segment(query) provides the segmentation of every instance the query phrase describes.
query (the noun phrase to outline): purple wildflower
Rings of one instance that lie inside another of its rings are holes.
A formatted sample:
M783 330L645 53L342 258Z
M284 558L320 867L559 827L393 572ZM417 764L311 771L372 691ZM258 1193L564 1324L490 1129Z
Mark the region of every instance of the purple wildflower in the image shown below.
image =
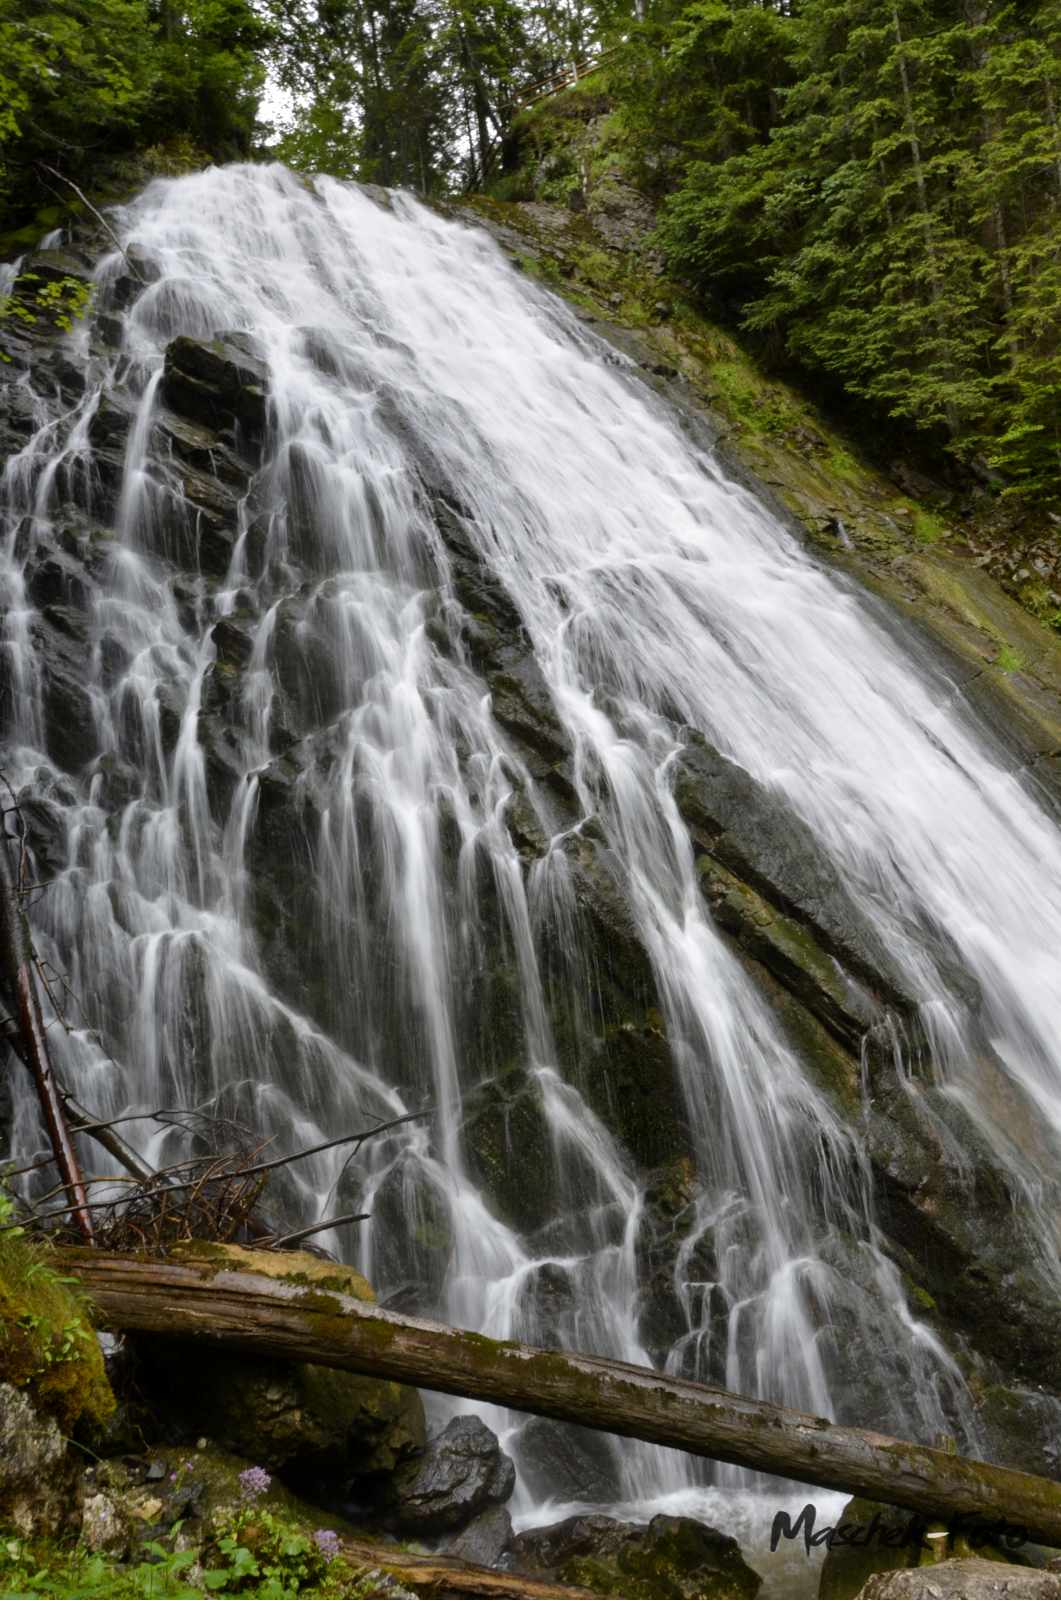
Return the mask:
M329 1562L335 1559L339 1554L339 1539L334 1530L316 1530L314 1537L321 1555Z
M267 1490L272 1481L270 1476L260 1465L245 1470L238 1475L242 1489L241 1493L243 1501L254 1501Z
M178 1476L176 1472L170 1474L170 1482L176 1482Z

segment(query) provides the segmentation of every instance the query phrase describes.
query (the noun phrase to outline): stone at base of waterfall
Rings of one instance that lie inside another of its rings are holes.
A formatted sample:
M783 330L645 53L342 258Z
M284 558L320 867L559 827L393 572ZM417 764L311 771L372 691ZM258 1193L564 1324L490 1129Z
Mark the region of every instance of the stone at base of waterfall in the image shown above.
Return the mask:
M135 1375L137 1388L151 1399L160 1427L156 1437L178 1440L207 1436L229 1451L284 1476L299 1488L316 1495L321 1487L386 1474L424 1449L426 1428L420 1392L409 1386L315 1365L205 1346L201 1343L141 1335L136 1343L141 1358ZM178 1249L181 1257L307 1286L323 1294L338 1292L373 1304L375 1297L369 1283L352 1269L298 1252L274 1253L198 1243Z
M101 1492L85 1496L81 1543L90 1552L106 1554L119 1559L124 1558L130 1548L132 1528L129 1516L122 1502L111 1494Z
M515 1486L515 1468L510 1458L502 1452L497 1436L476 1415L463 1415L453 1419L429 1444L419 1460L399 1465L385 1488L384 1524L402 1532L430 1534L462 1528L487 1507L507 1501Z
M736 1598L747 1601L757 1596L763 1580L745 1561L736 1540L695 1519L659 1515L647 1526L621 1522L603 1515L585 1515L520 1534L510 1547L504 1563L511 1571L591 1590L603 1596L649 1601Z
M505 1506L495 1505L480 1514L460 1533L443 1548L443 1554L485 1567L496 1566L512 1542L514 1534L511 1518Z
M68 1447L54 1418L40 1416L23 1390L9 1384L0 1384L0 1523L25 1538L38 1536L59 1537L81 1533L83 1508L82 1469L80 1457Z
M1024 1601L1061 1601L1061 1574L1042 1570L974 1558L950 1559L940 1564L877 1573L870 1578L858 1594L867 1601L997 1601L1001 1598L1020 1598Z

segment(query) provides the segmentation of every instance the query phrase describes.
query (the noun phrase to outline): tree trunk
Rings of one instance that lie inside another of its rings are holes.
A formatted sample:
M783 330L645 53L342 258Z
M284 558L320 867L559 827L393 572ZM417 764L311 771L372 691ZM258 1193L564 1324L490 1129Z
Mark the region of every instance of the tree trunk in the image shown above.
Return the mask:
M89 1246L95 1241L92 1217L77 1158L52 1066L35 982L33 953L28 924L20 903L19 888L12 873L5 834L0 827L0 989L20 1026L16 1050L32 1073L61 1180L81 1235Z
M69 1248L61 1252L65 1270L76 1274L112 1328L148 1330L358 1372L538 1414L687 1451L769 1474L893 1503L947 1521L964 1518L1024 1525L1031 1539L1061 1547L1061 1484L827 1420L623 1363L575 1353L542 1350L392 1313L355 1299L225 1268L222 1248L202 1245L200 1257L179 1262Z

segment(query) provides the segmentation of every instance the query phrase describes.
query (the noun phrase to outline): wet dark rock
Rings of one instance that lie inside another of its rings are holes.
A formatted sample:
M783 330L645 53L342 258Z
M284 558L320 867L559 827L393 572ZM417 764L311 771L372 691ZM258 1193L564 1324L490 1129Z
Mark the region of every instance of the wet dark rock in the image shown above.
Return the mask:
M593 1515L572 1518L548 1528L523 1532L511 1545L505 1563L516 1571L555 1578L560 1583L588 1588L602 1595L630 1598L756 1597L762 1580L744 1561L737 1541L694 1519L657 1516L647 1527Z
M505 1507L496 1504L480 1514L459 1534L443 1547L444 1554L477 1565L491 1567L498 1563L513 1539L513 1529L511 1517Z
M124 252L125 260L130 270L140 281L142 285L147 286L158 281L162 275L160 265L140 243L133 241L126 246Z
M81 1533L83 1506L81 1454L67 1444L54 1418L38 1416L26 1391L9 1384L0 1384L0 1525L12 1529L21 1537L64 1537Z
M229 615L220 619L211 630L211 636L217 652L217 661L238 669L245 667L249 661L253 650L253 638L249 631Z
M88 601L90 586L86 583L82 566L59 553L38 553L38 561L32 569L27 588L34 605L42 610L49 607L68 606L83 611Z
M535 1417L528 1420L517 1436L515 1447L521 1480L536 1499L589 1503L606 1503L616 1501L621 1494L621 1476L618 1455L610 1437L592 1430L542 1417ZM541 1337L545 1344L554 1343L548 1334Z
M9 383L0 390L0 422L11 435L17 436L17 442L13 441L11 449L21 449L27 437L34 433L40 424L38 403L31 392L21 384Z
M264 396L268 386L268 371L245 334L220 334L214 340L203 340L181 335L167 346L161 392L166 405L177 414L217 431L231 426L240 414L256 425L264 420Z
M483 1190L496 1214L516 1229L528 1233L541 1226L553 1212L556 1203L552 1145L539 1086L521 1068L515 1068L466 1095L462 1141L472 1178Z
M96 335L101 344L110 349L120 349L124 336L124 323L121 317L101 312L94 320L93 328Z
M42 669L45 743L49 756L62 771L76 774L96 753L96 740L91 698L88 688L90 680L88 644L84 640L73 637L67 627L57 628L42 616L36 630L36 638Z
M55 389L60 391L64 399L72 401L82 396L87 389L87 375L84 365L71 357L67 351L60 349L52 352L37 364L34 376L36 383L46 392Z
M419 1163L405 1158L395 1163L376 1190L372 1203L375 1260L380 1264L376 1274L381 1283L402 1291L405 1310L421 1316L436 1316L455 1245L448 1197ZM345 1191L341 1186L337 1196L343 1210L360 1210L360 1190Z
M516 1537L509 1547L507 1567L532 1576L540 1574L553 1576L562 1564L575 1557L591 1556L603 1559L615 1558L626 1540L643 1532L646 1526L627 1523L602 1514L577 1515L551 1525L526 1530Z
M982 1423L991 1438L990 1460L1017 1470L1053 1479L1061 1479L1061 1402L1055 1396L1040 1390L1019 1390L993 1384L978 1400L978 1409Z
M977 1350L1020 1381L1061 1389L1061 1357L1056 1342L1057 1302L1040 1264L1038 1237L1023 1197L1007 1177L983 1132L954 1098L928 1080L899 1075L890 1056L868 1055L869 1093L863 1136L878 1184L878 1216L888 1239L887 1249L928 1296L931 1307L972 1342ZM985 1054L981 1065L994 1081L1000 1106L1009 1100L1015 1120L1020 1117L1020 1095ZM1036 1128L1029 1112L1024 1111L1026 1129Z
M734 936L744 950L769 970L789 992L796 996L846 1048L858 1051L868 1028L883 1016L881 1008L867 990L838 970L835 961L802 924L786 915L706 853L698 858L697 867L701 890L711 909L716 924Z
M88 425L88 437L95 451L109 453L123 450L135 413L135 402L123 393L115 390L105 390L101 394L95 411Z
M671 1347L689 1332L690 1322L681 1293L684 1288L696 1313L696 1326L704 1331L690 1355L695 1368L684 1375L703 1382L724 1384L727 1343L728 1306L717 1282L718 1272L710 1233L703 1233L686 1253L679 1284L678 1259L696 1227L696 1184L691 1159L683 1158L650 1176L644 1191L643 1210L635 1246L639 1285L639 1323L641 1336L654 1360L661 1366Z
M385 1519L392 1527L408 1533L435 1533L464 1526L489 1505L502 1503L510 1497L515 1485L515 1470L510 1458L501 1451L497 1437L474 1414L455 1417L428 1445L421 1459L400 1465L388 1483L385 1492Z
M553 1023L565 1072L604 1123L613 1130L642 1167L653 1168L682 1153L686 1143L681 1102L652 966L639 939L629 907L622 864L615 853L581 830L565 837L563 848L579 931L579 956L594 972L595 992L581 1000L578 991L579 977L561 949L542 948L539 957L553 1000Z
M884 999L912 1014L927 996L914 990L868 917L860 909L809 828L779 799L737 764L720 755L698 735L692 735L681 757L675 789L676 800L698 849L715 860L785 914L806 925L819 946ZM905 920L896 918L897 927L933 959L944 980L966 1004L975 1007L980 997L976 981L926 935Z

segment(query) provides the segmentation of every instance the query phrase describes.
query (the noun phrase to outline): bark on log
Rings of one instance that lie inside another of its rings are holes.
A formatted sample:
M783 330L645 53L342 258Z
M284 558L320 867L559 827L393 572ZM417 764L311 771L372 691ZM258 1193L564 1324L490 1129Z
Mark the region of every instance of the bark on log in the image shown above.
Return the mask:
M383 1570L409 1582L424 1596L443 1598L496 1598L500 1601L563 1601L597 1597L597 1592L551 1583L472 1564L442 1554L424 1555L397 1551L389 1547L343 1538L340 1543L343 1556L355 1567Z
M543 1350L399 1315L349 1297L225 1268L204 1244L202 1259L178 1262L68 1248L60 1253L112 1327L155 1331L353 1371L538 1414L675 1448L807 1484L863 1495L950 1521L958 1517L1024 1525L1031 1539L1061 1547L1061 1483L892 1438L620 1362L575 1353Z
M9 994L20 1028L20 1055L32 1073L61 1179L80 1232L88 1245L94 1245L95 1237L92 1215L51 1062L34 976L33 954L28 923L21 907L9 860L5 835L0 831L0 963L4 972L3 991Z

